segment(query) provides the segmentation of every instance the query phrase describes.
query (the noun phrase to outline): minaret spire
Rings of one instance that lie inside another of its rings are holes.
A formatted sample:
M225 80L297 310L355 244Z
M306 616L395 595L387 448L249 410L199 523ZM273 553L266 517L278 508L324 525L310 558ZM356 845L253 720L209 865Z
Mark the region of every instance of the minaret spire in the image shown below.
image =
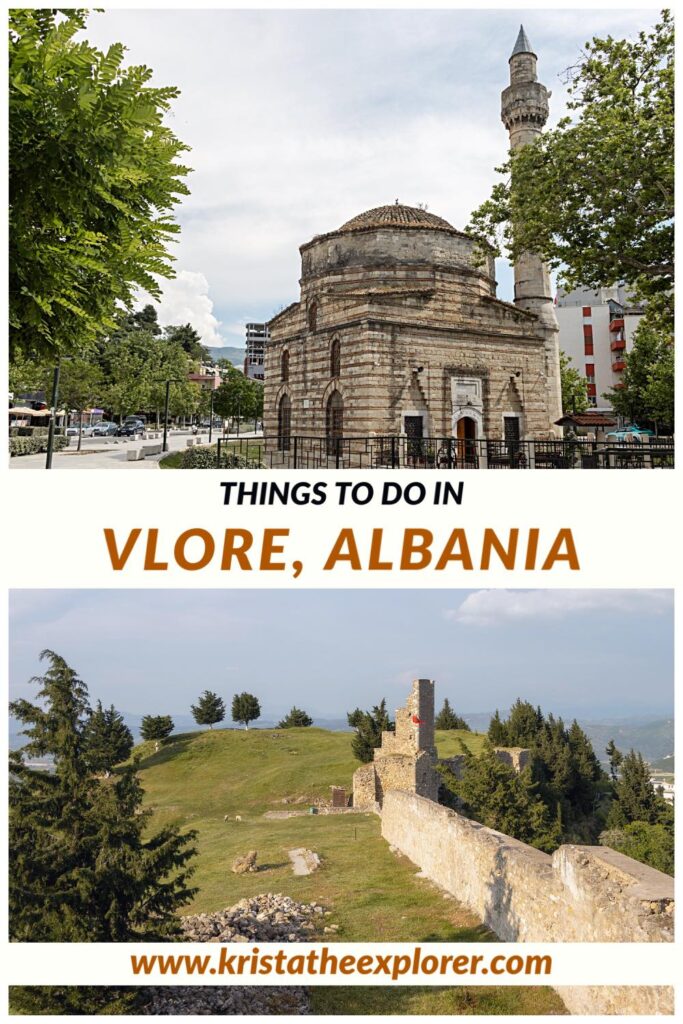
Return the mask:
M533 51L523 25L520 25L519 33L511 55L513 57L521 53L529 53L535 56L535 52Z
M510 148L513 152L538 139L549 116L549 91L537 80L537 59L523 26L521 26L509 61L510 84L501 94L501 118L509 134ZM536 315L545 336L546 358L546 374L550 401L551 423L562 415L559 366L558 328L548 270L540 258L533 254L524 253L519 256L514 267L515 305Z

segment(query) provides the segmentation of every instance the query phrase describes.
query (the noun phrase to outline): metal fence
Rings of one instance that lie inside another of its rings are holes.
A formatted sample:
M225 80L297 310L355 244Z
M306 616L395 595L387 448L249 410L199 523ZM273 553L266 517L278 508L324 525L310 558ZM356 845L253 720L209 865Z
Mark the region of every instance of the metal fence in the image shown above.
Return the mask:
M483 439L432 438L410 439L404 435L331 438L287 435L283 437L219 439L217 447L217 466L221 468L346 469L630 469L674 468L673 438L648 438L644 441L593 441L581 439L508 441Z

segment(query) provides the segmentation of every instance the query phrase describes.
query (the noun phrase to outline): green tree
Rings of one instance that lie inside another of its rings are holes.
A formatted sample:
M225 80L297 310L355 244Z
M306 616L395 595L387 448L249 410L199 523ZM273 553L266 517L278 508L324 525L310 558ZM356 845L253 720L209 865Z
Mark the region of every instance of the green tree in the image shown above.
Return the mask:
M293 706L284 719L279 722L277 728L283 729L290 728L309 727L313 725L313 720L305 711Z
M263 414L263 385L250 379L230 364L223 363L223 378L219 386L214 393L214 411L224 419L255 419Z
M674 839L673 830L662 824L651 824L641 821L634 821L620 828L606 829L600 836L600 843L654 868L670 875L674 875Z
M610 769L610 776L613 783L617 782L618 775L621 764L623 760L623 755L618 749L613 739L608 742L606 749L606 753L608 757Z
M615 785L615 798L611 806L608 819L608 828L622 827L633 822L641 822L655 824L670 817L670 809L666 802L657 792L650 776L650 768L639 752L632 750L621 759L618 778Z
M201 337L190 323L178 326L167 326L165 330L166 336L169 341L179 344L191 360L198 362L206 362L209 358L209 353L207 348L202 344Z
M504 746L507 741L506 727L501 718L500 713L497 709L490 721L487 733L488 738L493 746Z
M82 439L83 415L86 409L91 407L102 398L105 389L100 368L91 358L81 358L76 357L61 362L58 398L58 404L66 409L77 413L79 430L77 446L77 450L81 451Z
M653 424L658 431L662 427L673 430L674 420L674 346L673 334L669 332L660 318L654 323L654 312L649 320L643 319L636 332L632 349L624 357L626 365L618 386L605 395L616 412L629 422L641 425Z
M233 721L244 724L247 730L250 722L259 718L261 714L261 709L259 700L253 695L243 691L241 694L235 694L232 703L232 717Z
M179 934L178 909L189 902L195 891L189 887L195 833L181 834L169 826L153 831L150 811L142 809L143 795L135 765L128 765L108 781L94 776L88 761L86 732L89 716L87 686L56 652L44 651L41 657L49 663L46 673L31 682L38 683L37 704L21 699L10 704L10 711L24 724L25 746L11 755L9 805L10 896L8 901L11 941L84 942L161 941ZM13 1000L21 1013L75 1013L131 1012L138 1004L139 995L132 989L33 987L13 991ZM28 767L25 756L51 756L55 769L49 772Z
M386 707L386 701L383 697L380 703L367 712L356 709L347 715L348 724L356 730L351 743L351 749L354 757L363 763L368 763L373 760L374 749L381 746L383 731L394 731L395 726L388 714Z
M498 252L505 247L513 264L522 252L536 253L558 271L565 286L597 288L626 280L640 299L661 298L666 307L669 326L673 323L674 165L674 30L671 12L663 11L659 22L651 33L641 32L636 39L593 38L577 66L569 70L570 89L569 116L533 143L516 150L500 171L505 179L495 185L490 198L472 215L470 229Z
M458 730L471 731L469 726L465 720L453 711L447 698L445 699L441 710L435 719L435 728L442 730Z
M170 736L174 728L174 723L171 716L157 716L147 715L142 718L140 732L144 741L155 741L159 744Z
M85 762L91 771L109 776L114 766L124 761L130 756L134 743L133 736L122 717L112 704L108 709L102 707L102 702L98 701L96 708L89 716L84 725L83 736L85 745L84 756Z
M575 367L571 366L571 357L560 351L560 372L562 409L565 414L586 412L588 406L587 382Z
M175 87L151 87L152 69L142 65L123 68L124 46L115 42L105 53L74 37L86 26L87 12L80 9L65 10L16 8L10 12L9 175L10 179L9 238L10 350L53 360L60 354L82 352L113 326L117 303L129 307L138 286L157 298L160 294L159 277L173 277L168 245L178 230L172 209L188 191L183 181L189 169L177 161L186 148L163 122L179 92Z
M198 725L207 725L211 728L216 724L224 720L226 712L226 708L223 699L211 691L205 690L200 697L196 705L191 706L192 715Z
M440 765L439 769L444 787L457 798L459 811L489 827L544 850L553 850L559 843L559 829L539 795L529 769L518 772L500 759L487 741L481 754L477 757L462 743L463 756L462 775L458 779L447 766Z

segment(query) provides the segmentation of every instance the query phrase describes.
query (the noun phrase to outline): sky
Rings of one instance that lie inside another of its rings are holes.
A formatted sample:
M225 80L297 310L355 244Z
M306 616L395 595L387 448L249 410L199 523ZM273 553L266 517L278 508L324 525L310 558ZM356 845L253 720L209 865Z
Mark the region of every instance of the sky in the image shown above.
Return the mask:
M340 718L356 706L368 707L386 697L391 710L403 704L414 677L435 679L438 706L445 696L460 714L506 710L518 696L557 714L589 720L647 715L670 717L673 713L673 591L661 590L261 590L257 591L203 590L10 590L10 697L33 699L36 687L28 681L42 670L38 653L47 647L62 655L87 683L91 697L128 714L185 714L204 688L216 691L229 703L233 694L245 690L259 696L265 718L280 718L294 703L317 718Z
M128 47L127 61L154 69L153 85L176 85L182 90L167 121L178 137L193 148L186 161L194 169L188 183L192 191L177 212L182 234L175 248L177 279L166 284L158 316L163 325L191 321L209 346L244 344L244 323L265 320L298 297L299 246L316 234L330 231L364 210L399 200L408 205L427 204L429 210L463 230L471 212L487 197L507 150L507 136L500 120L500 92L508 83L508 60L522 20L539 58L539 78L552 92L550 126L565 113L566 93L562 71L575 64L587 39L594 35L631 36L656 22L656 10L453 10L111 10L91 15L85 36L101 49L118 40ZM500 259L497 273L500 298L512 299L511 269Z

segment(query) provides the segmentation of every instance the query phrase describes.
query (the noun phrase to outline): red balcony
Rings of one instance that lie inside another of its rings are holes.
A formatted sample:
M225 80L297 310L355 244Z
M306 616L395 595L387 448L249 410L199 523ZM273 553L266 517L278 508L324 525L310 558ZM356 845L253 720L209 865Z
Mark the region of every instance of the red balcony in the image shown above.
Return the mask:
M618 359L611 363L613 372L621 372L625 369L626 365L626 361L622 359Z
M616 318L611 321L609 325L609 332L613 333L619 330L624 330L624 321L623 317L620 318Z
M610 347L612 351L617 351L624 350L626 346L626 342L624 338L619 338L613 341L612 340Z

